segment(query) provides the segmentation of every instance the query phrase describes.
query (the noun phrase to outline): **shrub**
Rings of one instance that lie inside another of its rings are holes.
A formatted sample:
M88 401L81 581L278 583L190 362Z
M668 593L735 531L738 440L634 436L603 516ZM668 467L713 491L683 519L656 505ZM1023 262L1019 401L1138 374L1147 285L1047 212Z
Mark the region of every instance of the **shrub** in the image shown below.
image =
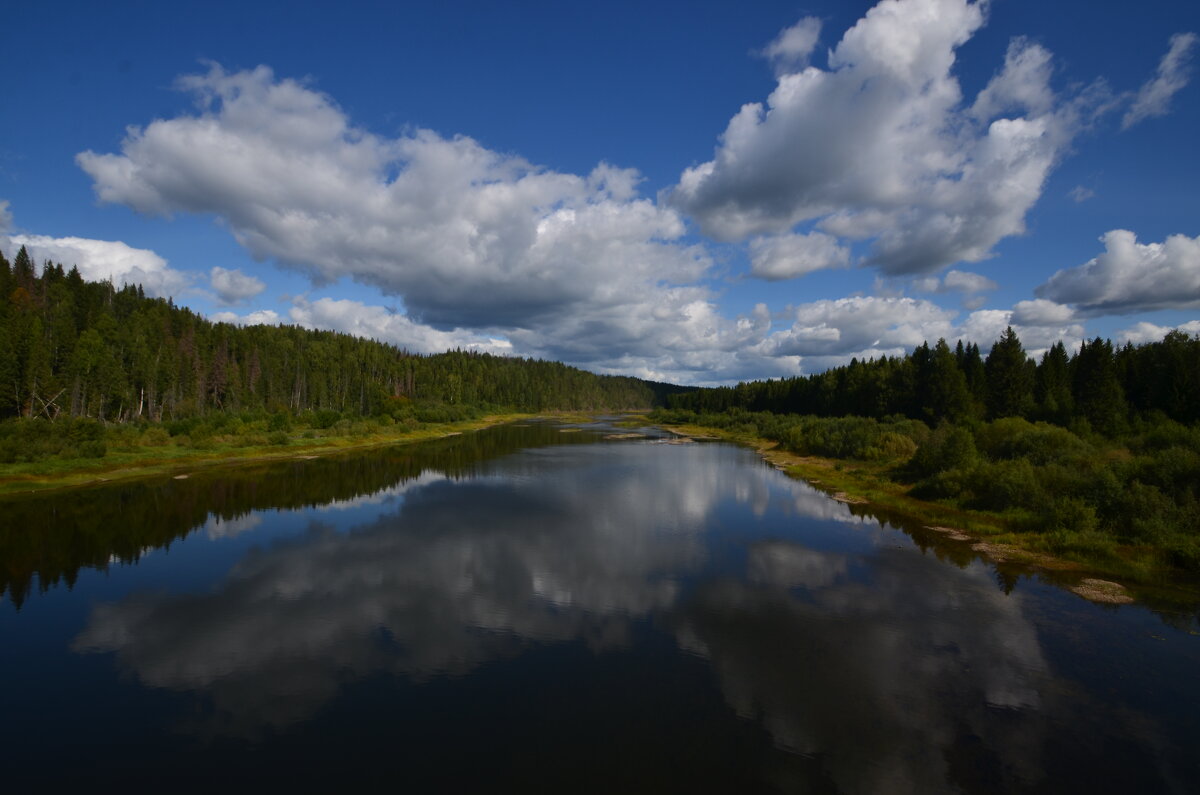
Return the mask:
M1021 507L1037 510L1044 507L1045 499L1034 468L1027 460L1019 459L994 462L982 462L973 469L969 478L970 488L973 493L972 506L986 510L1003 511L1013 507Z
M79 456L85 458L103 458L107 453L107 446L105 442L101 440L90 440L80 443L78 447Z
M170 435L166 429L162 427L150 427L142 432L140 439L140 444L144 446L153 447L165 446L169 443L171 439Z
M313 413L312 422L312 427L322 430L328 429L341 420L342 416L338 411L330 409L322 409Z
M919 477L927 477L938 472L954 469L966 470L973 466L978 458L973 436L963 427L942 423L917 449L910 462L911 472Z

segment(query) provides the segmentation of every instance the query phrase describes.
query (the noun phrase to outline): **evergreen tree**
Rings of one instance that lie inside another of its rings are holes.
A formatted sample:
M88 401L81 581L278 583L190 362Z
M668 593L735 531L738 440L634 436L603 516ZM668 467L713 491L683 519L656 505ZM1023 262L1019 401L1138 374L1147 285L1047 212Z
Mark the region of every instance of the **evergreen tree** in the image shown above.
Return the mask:
M1025 416L1033 406L1033 384L1027 358L1018 336L1010 325L994 344L984 364L986 380L986 398L989 417Z
M939 339L933 351L929 364L929 372L925 413L935 423L945 419L956 422L969 417L971 413L972 399L967 387L965 375L959 367L955 354L951 352L945 340Z
M1050 347L1043 356L1036 373L1035 395L1040 415L1048 420L1062 424L1066 423L1072 415L1074 402L1071 388L1070 361L1063 343L1059 341Z
M1112 343L1098 337L1090 343L1084 342L1073 364L1073 397L1079 414L1100 432L1111 435L1117 433L1125 426L1126 406L1124 393L1118 380Z

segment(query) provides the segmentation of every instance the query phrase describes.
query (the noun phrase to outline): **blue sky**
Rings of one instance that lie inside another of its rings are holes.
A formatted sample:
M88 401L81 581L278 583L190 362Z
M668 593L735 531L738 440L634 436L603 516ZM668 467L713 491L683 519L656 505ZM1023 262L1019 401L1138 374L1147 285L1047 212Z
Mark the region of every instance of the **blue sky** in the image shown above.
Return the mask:
M1200 5L1156 0L1139 3L925 0L801 3L460 3L456 4L294 3L36 3L7 10L0 87L7 113L0 138L0 246L79 266L86 276L135 281L217 320L287 322L372 336L423 353L459 346L563 360L589 369L688 383L714 383L818 371L856 356L894 355L941 336L989 343L1011 323L1031 351L1096 335L1147 342L1176 327L1200 333L1200 94L1193 78L1200 53Z

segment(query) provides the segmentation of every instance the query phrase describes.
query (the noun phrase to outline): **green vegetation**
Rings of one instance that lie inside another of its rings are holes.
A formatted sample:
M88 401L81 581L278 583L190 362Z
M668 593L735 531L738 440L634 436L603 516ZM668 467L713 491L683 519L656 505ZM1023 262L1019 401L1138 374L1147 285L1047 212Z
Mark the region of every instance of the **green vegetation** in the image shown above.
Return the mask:
M520 427L499 425L485 433L466 433L404 446L387 445L339 456L336 447L311 460L301 460L293 449L283 460L255 460L233 468L189 468L188 478L154 475L107 487L66 489L47 500L43 495L10 495L4 498L0 528L0 596L6 596L19 609L32 590L46 591L60 581L72 586L82 568L106 569L113 564L136 562L147 551L165 546L204 527L237 520L256 510L298 508L377 494L382 489L399 486L428 470L455 478L486 461L535 444L590 444L596 438L589 434L560 434L558 424L537 423Z
M23 247L10 263L0 254L0 480L39 478L83 470L100 471L157 460L243 456L275 448L412 436L497 413L647 409L675 388L627 377L601 376L555 362L503 357L459 350L435 355L415 355L390 345L338 333L287 326L242 327L208 321L168 300L146 298L140 287L83 281L77 270L47 261L39 272Z
M670 408L650 415L654 421L716 428L742 440L766 439L785 452L838 460L837 486L944 522L947 511L976 534L993 534L1000 543L1079 562L1098 570L1144 581L1169 577L1171 571L1200 572L1200 399L1200 340L1177 332L1156 343L1117 349L1105 339L1088 342L1072 357L1059 342L1036 363L1027 358L1016 334L1009 328L984 361L977 346L923 345L907 357L858 362L809 377L700 390L669 397Z

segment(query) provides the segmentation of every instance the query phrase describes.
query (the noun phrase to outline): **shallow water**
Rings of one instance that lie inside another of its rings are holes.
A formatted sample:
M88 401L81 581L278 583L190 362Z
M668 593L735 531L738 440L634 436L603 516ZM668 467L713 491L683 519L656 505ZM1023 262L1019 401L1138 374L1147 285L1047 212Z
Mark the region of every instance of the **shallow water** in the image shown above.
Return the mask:
M10 790L108 781L191 790L265 785L317 791L360 782L416 791L463 790L814 792L1199 792L1200 639L1191 616L1163 617L1139 606L1101 607L1035 579L1001 576L988 564L922 548L908 533L777 472L744 449L722 444L604 439L600 425L572 433L543 424L503 427L425 445L239 469L0 503L0 654L3 779Z

